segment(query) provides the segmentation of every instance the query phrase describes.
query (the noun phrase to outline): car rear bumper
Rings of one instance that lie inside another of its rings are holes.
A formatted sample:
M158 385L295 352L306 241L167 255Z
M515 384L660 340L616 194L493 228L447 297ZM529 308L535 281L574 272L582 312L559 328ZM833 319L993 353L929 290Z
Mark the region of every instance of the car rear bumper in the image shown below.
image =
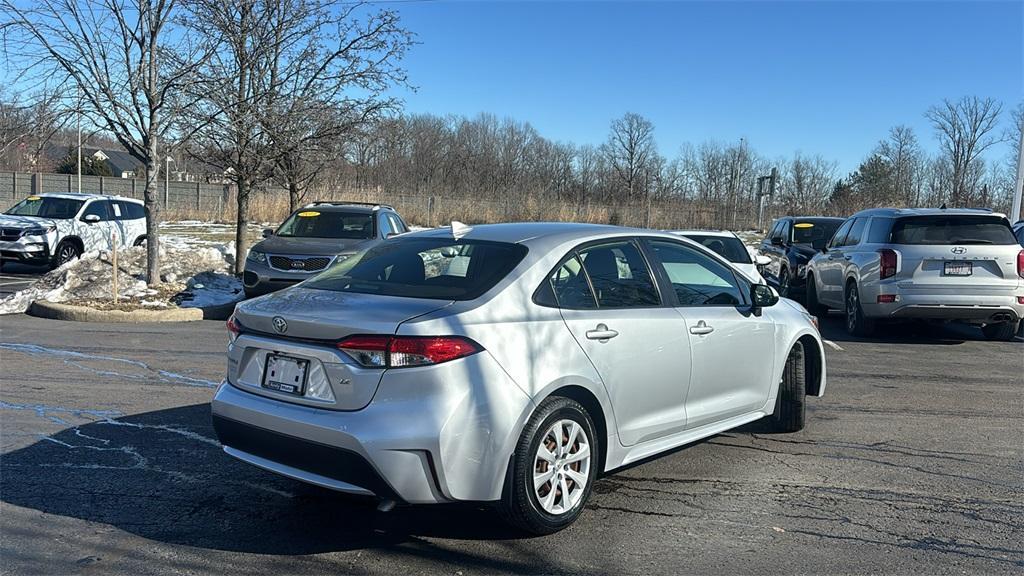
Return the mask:
M1017 321L1024 318L1024 304L1018 303L1017 296L1024 296L1024 289L977 292L964 294L938 294L914 292L901 290L897 287L883 287L872 291L862 291L862 307L866 316L876 318L961 320L981 323L1005 321ZM878 302L880 296L890 296L895 298L895 302L887 303Z
M277 474L344 492L414 503L436 503L450 501L492 501L500 498L506 467L519 431L532 406L530 399L508 377L487 352L435 366L386 371L371 403L361 410L347 411L316 408L277 400L242 390L225 381L218 389L212 403L213 423L226 453Z

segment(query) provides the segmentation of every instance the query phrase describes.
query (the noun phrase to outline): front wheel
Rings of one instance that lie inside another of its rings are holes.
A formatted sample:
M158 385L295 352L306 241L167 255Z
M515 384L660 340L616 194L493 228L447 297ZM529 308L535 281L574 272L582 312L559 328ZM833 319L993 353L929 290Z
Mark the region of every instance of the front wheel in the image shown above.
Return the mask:
M774 430L780 432L795 432L803 429L805 424L806 377L804 350L802 343L797 342L792 349L786 362L781 383L777 395L774 412L771 417Z
M81 251L76 243L65 240L59 243L55 251L52 263L52 267L55 268L59 267L81 256Z
M779 287L778 291L780 296L786 298L790 297L791 286L791 278L788 269L783 268L780 273L778 283L779 283Z
M529 533L540 535L554 533L572 524L583 511L596 478L599 447L593 424L586 410L573 399L562 397L551 397L541 403L524 428L511 462L499 510L507 522Z

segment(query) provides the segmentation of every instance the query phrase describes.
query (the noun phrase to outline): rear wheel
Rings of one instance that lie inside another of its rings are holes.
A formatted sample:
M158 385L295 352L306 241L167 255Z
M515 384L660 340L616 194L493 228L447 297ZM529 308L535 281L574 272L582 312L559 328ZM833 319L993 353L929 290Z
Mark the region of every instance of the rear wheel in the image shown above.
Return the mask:
M987 324L982 327L982 331L987 340L1009 341L1013 340L1016 334L1018 326L1018 322L1000 322Z
M791 280L790 275L788 269L784 268L780 271L779 280L779 288L778 290L780 297L790 297L790 288Z
M815 316L823 316L827 314L828 308L819 303L817 296L815 280L812 274L807 276L805 306L809 313Z
M802 343L796 342L787 359L776 400L774 412L771 417L773 426L778 432L795 432L804 428L805 420L806 377L804 350Z
M875 326L874 320L865 317L862 309L857 286L855 282L850 282L846 289L845 302L846 326L848 333L855 336L866 337L874 333Z
M541 403L524 428L511 462L499 510L507 522L532 534L548 534L561 530L574 522L582 512L589 497L597 473L598 453L599 448L591 419L584 408L574 400L563 397L551 397Z
M146 236L144 235L139 237L133 242L133 246L137 247L140 246L144 246L146 243Z

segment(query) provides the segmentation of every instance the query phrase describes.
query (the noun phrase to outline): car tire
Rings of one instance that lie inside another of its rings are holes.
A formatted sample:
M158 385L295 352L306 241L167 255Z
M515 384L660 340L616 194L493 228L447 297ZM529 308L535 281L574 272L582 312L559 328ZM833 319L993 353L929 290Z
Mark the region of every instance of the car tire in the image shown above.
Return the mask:
M996 341L1011 341L1015 338L1017 331L1019 322L1000 322L983 325L981 329L986 339Z
M860 302L859 291L855 282L850 282L847 287L844 300L845 304L846 327L849 334L860 337L867 337L873 335L875 328L875 320L865 317Z
M541 535L554 533L572 524L582 512L589 498L598 470L600 447L590 416L578 402L566 397L550 397L540 404L525 426L511 460L498 510L506 522L530 534ZM535 484L535 476L541 476L550 473L550 479ZM585 479L582 489L573 477ZM585 448L587 456L573 461ZM568 493L568 503L563 496ZM555 439L556 429L560 437Z
M806 287L805 306L809 313L815 316L823 316L827 315L828 308L820 303L817 297L816 284L813 275L807 275Z
M796 342L791 350L786 362L776 399L774 411L771 417L774 430L778 432L796 432L802 430L805 424L806 377L804 350L802 343Z
M143 246L147 243L146 242L147 239L145 235L139 237L133 242L133 246L136 247Z
M787 298L789 297L791 289L790 288L791 280L789 272L787 268L782 268L779 275L778 283L779 287L778 290L780 297Z
M62 240L57 246L53 255L51 265L52 268L57 268L66 263L74 259L80 258L82 252L77 244L67 240Z

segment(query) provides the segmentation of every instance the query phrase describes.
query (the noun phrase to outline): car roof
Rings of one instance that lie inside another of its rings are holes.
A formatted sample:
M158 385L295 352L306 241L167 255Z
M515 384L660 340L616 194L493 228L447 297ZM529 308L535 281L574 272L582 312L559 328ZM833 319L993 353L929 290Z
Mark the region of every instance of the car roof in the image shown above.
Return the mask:
M710 230L693 229L689 230L671 230L670 232L674 234L687 236L692 235L706 236L719 237L738 238L734 232L719 230Z
M779 221L784 220L791 220L801 222L841 222L845 221L845 218L839 217L813 216L786 216L778 218Z
M353 213L364 213L369 214L379 210L387 210L394 211L394 208L386 204L357 202L353 201L315 201L305 205L297 211L313 209L326 212L336 212L341 211Z
M609 237L643 235L679 239L678 235L658 230L624 227L602 224L555 222L519 222L510 223L471 225L461 238L477 240L529 244L540 247L553 246L570 241L582 242ZM451 227L444 227L412 232L409 236L436 238L453 236Z
M114 195L87 193L45 193L30 195L33 196L47 198L55 198L70 199L86 201L86 200L99 199L126 201L137 203L142 203L142 201L136 199Z
M969 208L875 208L859 211L850 217L887 216L891 217L945 215L979 215L983 216L988 215L1005 218L1004 214L993 211L989 209Z

